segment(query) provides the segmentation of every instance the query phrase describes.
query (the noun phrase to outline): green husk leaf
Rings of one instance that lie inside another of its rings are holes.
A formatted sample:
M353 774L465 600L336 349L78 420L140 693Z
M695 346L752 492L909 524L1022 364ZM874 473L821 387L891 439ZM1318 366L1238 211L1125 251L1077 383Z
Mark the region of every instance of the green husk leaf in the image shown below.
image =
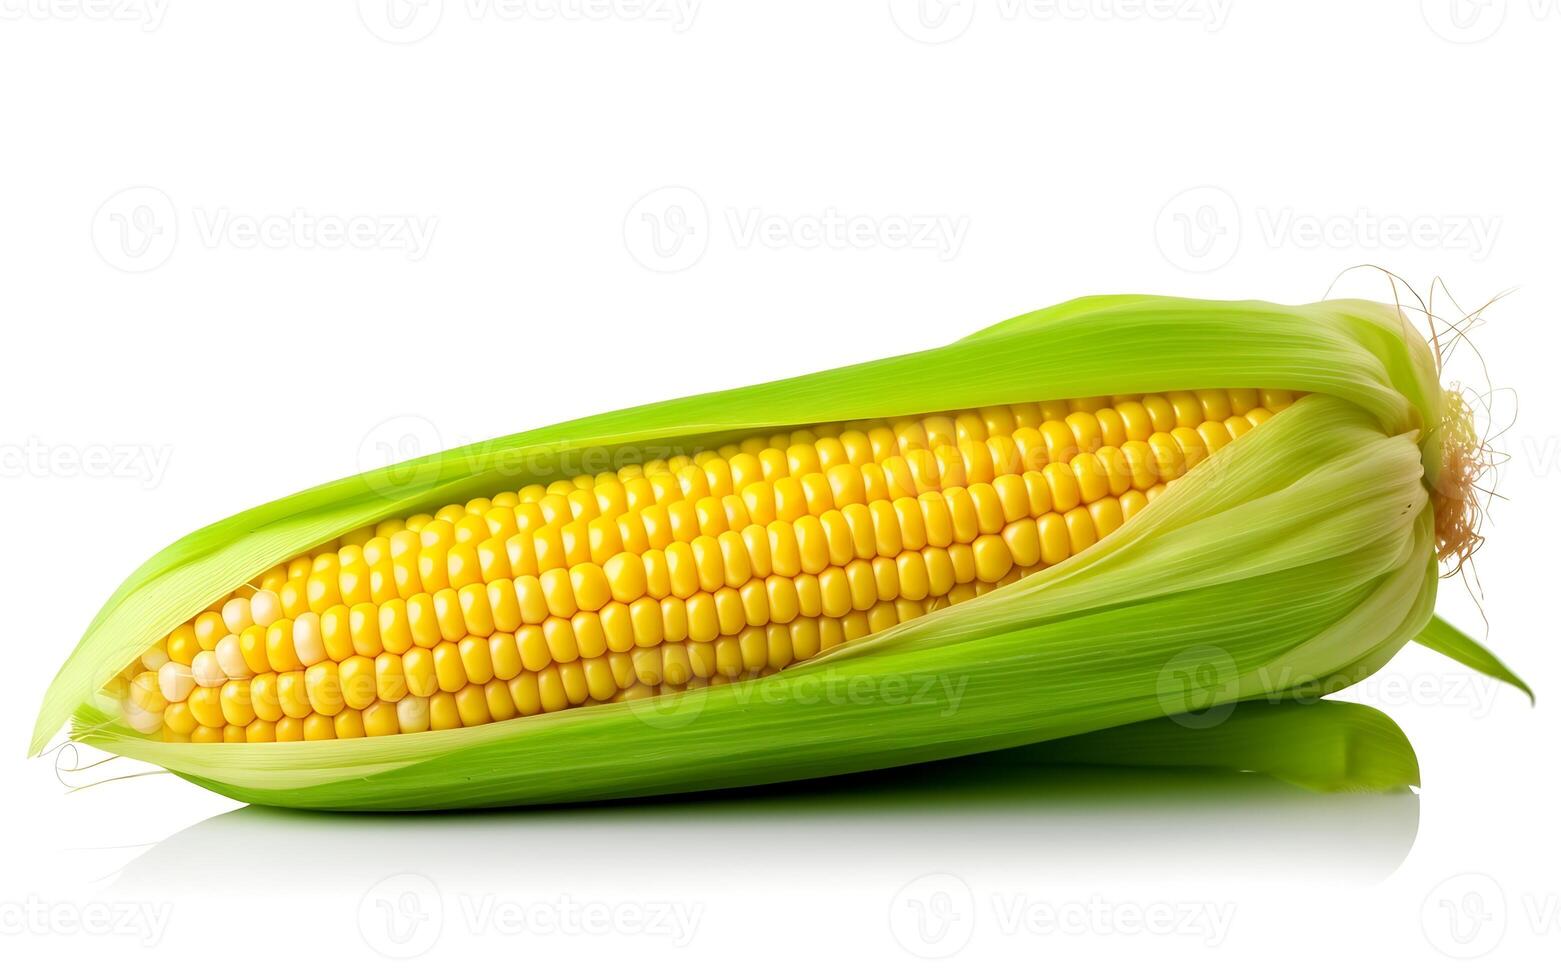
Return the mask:
M1038 744L1013 751L1016 758L1037 762L1102 766L1199 768L1242 771L1267 775L1318 792L1384 792L1420 786L1420 771L1413 747L1397 724L1378 709L1348 702L1324 701L1313 704L1243 702L1201 714L1168 717Z
M1532 704L1536 698L1530 687L1493 653L1481 644L1438 616L1434 616L1415 638L1416 642L1478 672L1516 687L1528 696Z
M153 763L238 799L289 806L347 809L414 809L572 801L728 787L850 772L1024 745L1253 697L1327 693L1374 671L1428 621L1435 593L1434 530L1426 492L1440 462L1424 420L1440 418L1440 395L1431 354L1391 307L1341 300L1301 307L1137 297L1096 297L1016 318L943 348L761 385L606 414L451 451L331 483L234 516L186 537L147 562L110 598L49 691L35 731L35 752L70 715L78 739ZM118 724L92 694L123 664L184 619L264 568L370 522L458 499L617 463L624 452L692 452L742 435L821 422L944 411L1004 402L1200 387L1271 387L1315 392L1177 481L1139 517L1082 555L988 595L921 618L760 680L457 730L345 742L194 746L146 740Z

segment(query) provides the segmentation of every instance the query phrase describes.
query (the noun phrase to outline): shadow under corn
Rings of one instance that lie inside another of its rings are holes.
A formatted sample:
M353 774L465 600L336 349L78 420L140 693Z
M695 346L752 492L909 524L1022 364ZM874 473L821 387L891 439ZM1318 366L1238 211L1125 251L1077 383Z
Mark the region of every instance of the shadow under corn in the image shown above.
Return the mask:
M1007 752L784 785L623 802L513 810L418 814L337 814L244 807L196 824L151 847L123 869L114 888L225 895L296 891L300 887L357 891L376 876L411 873L471 887L573 888L605 883L626 887L723 882L736 889L808 887L848 872L890 875L940 869L997 874L1038 883L1285 878L1291 880L1373 882L1391 875L1411 850L1419 822L1419 797L1412 793L1318 794L1258 774L1204 770L1070 766L1031 761Z

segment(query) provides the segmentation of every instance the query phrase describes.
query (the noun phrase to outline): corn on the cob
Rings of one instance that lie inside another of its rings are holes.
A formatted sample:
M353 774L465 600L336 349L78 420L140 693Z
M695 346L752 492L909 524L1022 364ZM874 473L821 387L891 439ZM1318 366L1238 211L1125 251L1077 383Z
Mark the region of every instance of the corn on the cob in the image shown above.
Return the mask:
M1021 317L935 351L590 419L416 460L388 482L373 473L306 491L197 532L148 562L108 603L51 690L35 732L35 751L68 713L84 741L152 762L240 799L299 806L392 809L572 800L753 783L919 761L1097 730L1194 707L1164 676L1191 653L1222 679L1216 700L1329 692L1372 672L1424 626L1421 641L1504 680L1511 672L1432 615L1438 556L1466 551L1468 501L1443 474L1469 472L1467 432L1439 388L1431 354L1392 307L1340 301L1301 307L1105 296ZM916 676L960 686L957 706L892 696L819 700L821 681L896 685ZM641 462L614 469L571 467L567 455L630 449Z
M766 675L850 641L981 594L1079 554L1139 512L1171 481L1293 402L1292 392L1241 389L1004 405L947 415L824 426L751 438L693 454L528 487L366 527L271 570L177 628L126 669L123 709L133 728L172 741L289 741L442 730Z

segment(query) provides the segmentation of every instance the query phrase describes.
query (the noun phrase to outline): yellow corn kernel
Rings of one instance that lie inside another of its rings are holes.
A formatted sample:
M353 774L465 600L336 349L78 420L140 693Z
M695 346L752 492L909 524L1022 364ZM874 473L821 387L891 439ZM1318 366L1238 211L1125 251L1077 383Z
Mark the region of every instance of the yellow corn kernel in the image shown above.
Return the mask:
M239 651L248 672L252 674L263 673L270 669L266 646L267 628L257 624L253 624L243 630L239 637Z
M186 702L191 713L198 725L211 727L219 729L226 724L222 706L220 688L197 687L190 694Z
M353 708L346 708L333 717L334 736L339 739L363 737L367 734L362 712Z
M429 727L435 731L448 730L462 727L459 709L454 694L442 690L428 698L428 715Z
M281 619L273 622L266 630L266 651L269 670L280 672L299 669L302 665L294 647L294 628L291 620ZM174 657L175 662L183 662Z
M321 639L327 655L333 660L339 662L354 654L350 623L351 615L348 607L344 605L337 605L329 608L320 614L319 624ZM380 615L384 617L384 610L382 606ZM394 602L403 603L398 597Z
M230 724L245 726L254 721L256 717L251 695L251 682L246 680L230 680L221 688L219 707L224 720Z
M375 693L379 700L393 703L398 701L408 693L408 683L403 667L403 657L395 654L384 653L374 659L375 671Z
M314 741L334 739L336 737L334 720L330 717L318 714L312 714L302 720L303 737L304 741Z
M422 696L408 696L395 704L397 725L401 733L416 733L428 731L430 727L430 698Z
M495 678L507 682L518 675L524 666L515 634L508 632L498 632L489 638L489 651Z
M542 709L538 681L538 674L528 671L512 679L507 686L510 697L520 715L527 716L539 713Z
M327 656L322 634L319 613L308 611L300 614L293 624L293 640L295 656L304 667L323 661Z
M349 630L354 650L358 655L373 657L384 651L379 630L379 611L371 604L365 603L350 607L349 613Z
M488 723L494 719L489 708L487 694L485 688L473 683L456 693L454 701L461 725L468 727Z
M994 534L984 534L977 538L971 545L976 571L976 577L983 582L996 582L1008 573L1014 563L1012 554L1003 538Z
M1174 480L1299 397L1284 390L1216 389L1003 405L878 423L834 423L753 437L721 447L499 493L362 528L265 572L178 626L105 687L138 729L172 741L348 738L452 728L763 675L946 605L967 601L1086 550L1141 511Z
M405 653L413 644L413 638L405 600L396 597L380 605L378 611L378 621L380 641L385 651L395 654ZM345 659L338 657L333 655L333 659Z
M569 700L565 692L563 682L556 665L550 665L536 675L537 696L540 710L550 712L564 709L569 706Z
M374 701L378 693L375 659L355 655L342 662L336 670L341 700L348 709L361 710ZM394 657L397 655L386 653L380 657Z
M409 651L402 657L401 664L407 693L415 697L426 698L439 689L438 675L435 666L433 652L426 648L417 647Z
M312 710L308 698L304 670L294 670L276 674L276 698L283 714L290 718L301 719L310 714Z
M229 632L221 615L216 612L208 611L200 614L193 623L193 628L197 644L200 650L207 651L214 650L218 641Z

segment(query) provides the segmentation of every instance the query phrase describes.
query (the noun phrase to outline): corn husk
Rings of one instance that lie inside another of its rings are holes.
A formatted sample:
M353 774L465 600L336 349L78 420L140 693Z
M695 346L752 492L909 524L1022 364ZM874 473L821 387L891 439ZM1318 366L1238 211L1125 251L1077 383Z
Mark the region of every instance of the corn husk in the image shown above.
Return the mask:
M245 512L186 536L148 561L107 601L49 690L34 733L35 752L70 718L77 740L165 768L236 799L285 806L342 809L422 809L564 802L722 788L867 770L1032 744L1250 700L1310 699L1360 681L1431 624L1429 643L1477 669L1515 681L1499 660L1432 616L1438 578L1431 494L1442 465L1442 394L1432 353L1395 308L1357 300L1299 306L1121 296L1088 298L1012 319L945 347L749 387L609 413L474 445L327 484ZM96 691L142 648L260 571L367 523L570 473L634 452L692 452L750 434L826 422L949 411L991 404L1116 393L1216 387L1261 387L1313 392L1191 471L1128 524L1079 556L982 597L847 644L767 678L628 703L594 706L452 731L346 741L249 745L167 744L122 727Z
M1195 769L1258 774L1319 792L1387 792L1420 786L1419 764L1412 745L1394 720L1375 708L1350 702L1326 700L1312 703L1246 701L1211 709L1213 713L1171 716L1012 749L989 756L994 762L1146 769Z

